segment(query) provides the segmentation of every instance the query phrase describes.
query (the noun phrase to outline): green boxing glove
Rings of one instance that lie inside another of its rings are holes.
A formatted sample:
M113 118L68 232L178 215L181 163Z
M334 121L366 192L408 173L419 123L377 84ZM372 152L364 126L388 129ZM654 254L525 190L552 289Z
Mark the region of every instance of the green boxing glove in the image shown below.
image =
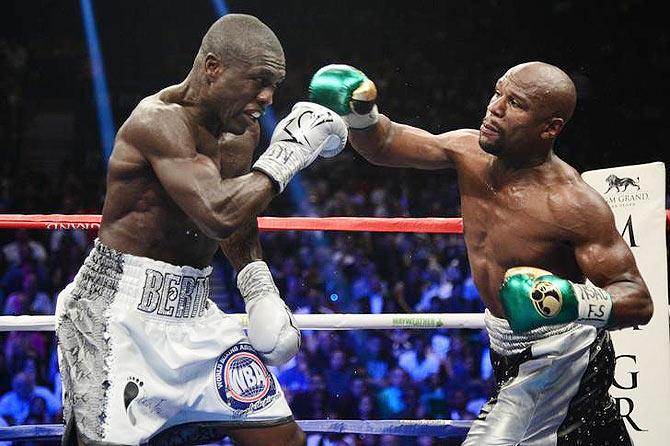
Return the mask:
M351 66L339 64L332 64L319 69L314 75L310 83L309 90L310 100L331 109L341 116L350 129L364 129L377 123L379 117L376 102L377 92L375 84L361 71Z
M606 291L591 284L577 284L554 275L547 271L531 267L515 267L507 271L499 293L509 324L515 333L523 332L543 326L574 322L602 327L607 324L611 312L612 302L610 294Z

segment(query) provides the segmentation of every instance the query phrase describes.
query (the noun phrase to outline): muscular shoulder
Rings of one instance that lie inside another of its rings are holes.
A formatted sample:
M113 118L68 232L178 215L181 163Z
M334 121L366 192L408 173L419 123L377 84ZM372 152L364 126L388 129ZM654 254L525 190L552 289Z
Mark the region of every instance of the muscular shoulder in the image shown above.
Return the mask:
M564 175L557 184L548 191L548 202L554 221L558 222L565 235L571 240L577 242L593 238L596 233L610 233L614 227L614 218L610 208L602 196L584 181L577 172L571 168Z
M169 104L160 100L155 96L151 96L141 101L120 129L118 133L118 138L133 146L143 153L148 155L192 146L192 144L183 144L188 141L193 141L193 133L187 119L183 107L177 104Z
M471 129L460 129L451 131L438 135L437 137L444 149L455 154L466 154L471 152L479 147L479 131Z
M482 150L479 144L479 131L472 129L462 129L452 131L439 135L440 145L457 169L470 169L476 166L480 166L484 162L488 161L491 156Z
M473 153L479 148L478 143L478 131L467 129L459 129L436 135L435 141L439 148L452 163L458 164L459 159Z

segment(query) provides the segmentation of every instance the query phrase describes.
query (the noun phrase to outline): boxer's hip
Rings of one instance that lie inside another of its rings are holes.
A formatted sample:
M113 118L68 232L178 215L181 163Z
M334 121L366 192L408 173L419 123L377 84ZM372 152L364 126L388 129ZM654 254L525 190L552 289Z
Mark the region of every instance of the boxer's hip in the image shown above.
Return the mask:
M484 319L490 339L492 362L497 384L497 394L485 405L470 431L466 444L490 445L494 444L549 445L574 444L569 442L577 439L602 440L600 433L595 431L591 423L604 421L610 430L614 427L619 428L620 419L616 414L608 389L612 382L614 354L608 332L588 326L573 323L539 328L522 334L513 333L506 320L493 317L488 311Z
M291 415L276 381L249 345L244 331L237 321L219 310L209 298L209 278L212 268L198 269L120 253L97 241L72 283L58 296L56 322L64 392L65 417L67 421L76 420L77 429L89 440L117 443L132 443L145 441L158 432L178 424L200 421L245 422L274 420ZM244 372L247 379L234 381L232 394L228 391L232 380Z

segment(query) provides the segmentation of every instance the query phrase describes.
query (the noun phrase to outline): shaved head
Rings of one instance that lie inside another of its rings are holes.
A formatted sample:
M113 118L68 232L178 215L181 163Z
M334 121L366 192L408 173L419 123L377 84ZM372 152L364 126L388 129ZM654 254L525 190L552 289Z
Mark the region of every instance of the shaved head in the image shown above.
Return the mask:
M480 132L480 147L489 153L499 157L504 157L517 163L533 158L544 159L549 150L553 148L554 142L572 116L576 105L576 88L569 76L562 69L547 63L535 61L517 65L509 69L496 83L494 93L489 103Z
M279 55L284 59L284 52L278 39L270 28L255 17L243 14L227 14L213 23L203 38L197 59L204 57L209 53L216 55L220 60L227 64L242 61L246 61L261 53L273 53Z
M515 66L508 70L505 76L523 88L531 96L539 100L549 117L561 117L566 123L572 117L576 104L576 89L574 83L564 71L553 65L542 62L529 62Z
M199 114L207 117L212 133L218 135L223 131L241 135L251 126L256 126L259 113L272 104L274 92L285 77L285 58L283 49L277 37L271 29L254 16L242 14L228 14L215 21L205 34L188 76L178 87L183 103L196 106Z

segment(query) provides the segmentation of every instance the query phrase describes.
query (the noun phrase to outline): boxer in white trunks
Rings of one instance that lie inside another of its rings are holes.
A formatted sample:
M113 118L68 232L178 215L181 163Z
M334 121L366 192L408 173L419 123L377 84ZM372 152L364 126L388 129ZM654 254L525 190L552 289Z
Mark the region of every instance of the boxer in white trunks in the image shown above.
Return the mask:
M238 445L305 445L305 435L296 423L276 379L265 366L286 363L298 350L301 336L292 316L280 296L262 256L257 234L256 218L272 198L284 189L293 176L320 156L332 156L344 147L348 130L339 115L313 103L297 103L288 116L277 125L268 148L252 166L252 156L259 139L259 117L272 102L274 91L286 74L283 50L272 30L252 16L232 14L215 21L204 37L191 71L182 83L166 88L142 100L118 132L109 165L106 196L98 240L73 282L57 297L56 324L66 426L63 444L198 444L230 436ZM248 334L209 299L210 263L219 247L238 271L237 283L249 317Z

